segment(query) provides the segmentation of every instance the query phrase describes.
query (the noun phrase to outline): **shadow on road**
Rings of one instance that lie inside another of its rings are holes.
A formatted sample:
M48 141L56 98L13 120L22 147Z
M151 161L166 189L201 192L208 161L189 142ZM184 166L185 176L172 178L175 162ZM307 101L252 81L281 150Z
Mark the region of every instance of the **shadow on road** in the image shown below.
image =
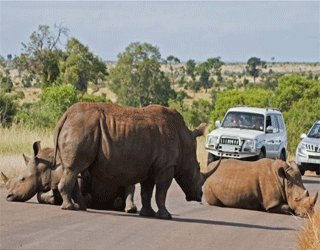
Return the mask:
M194 223L211 225L226 226L236 227L249 228L266 230L287 231L295 231L295 229L294 228L284 227L274 227L259 225L250 224L233 222L229 222L210 220L201 219L179 218L173 216L173 219L167 221L173 223L177 222L186 223ZM132 217L140 219L141 219L162 220L152 217L140 217L138 213L136 214L130 214L118 212L108 211L101 211L93 210L89 209L91 210L87 210L87 212L95 214L102 214L116 216L121 216Z

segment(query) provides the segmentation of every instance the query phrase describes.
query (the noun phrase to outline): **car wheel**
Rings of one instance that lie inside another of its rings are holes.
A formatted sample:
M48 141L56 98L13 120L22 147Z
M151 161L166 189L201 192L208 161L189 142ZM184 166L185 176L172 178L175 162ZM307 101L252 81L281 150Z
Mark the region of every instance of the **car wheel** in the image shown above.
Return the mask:
M316 170L316 174L319 175L320 175L320 169L318 170Z
M280 159L284 161L286 161L286 155L284 151L282 151L280 155Z
M300 172L302 176L305 174L305 170L300 169Z
M257 160L258 160L262 159L266 157L265 153L263 149L261 149L260 153L257 158Z

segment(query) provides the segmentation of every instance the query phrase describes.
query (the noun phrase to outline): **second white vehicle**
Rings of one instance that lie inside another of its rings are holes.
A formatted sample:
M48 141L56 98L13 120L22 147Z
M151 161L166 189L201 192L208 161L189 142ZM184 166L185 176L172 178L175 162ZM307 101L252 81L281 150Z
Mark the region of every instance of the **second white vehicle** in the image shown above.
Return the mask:
M261 109L263 108L241 107L235 107L228 110L221 124L217 120L215 125L219 129L214 130L207 135L206 144L206 149L208 153L208 164L212 161L216 160L222 156L224 158L234 158L246 160L256 160L262 158L279 158L286 161L287 155L287 137L285 125L281 112L273 108Z

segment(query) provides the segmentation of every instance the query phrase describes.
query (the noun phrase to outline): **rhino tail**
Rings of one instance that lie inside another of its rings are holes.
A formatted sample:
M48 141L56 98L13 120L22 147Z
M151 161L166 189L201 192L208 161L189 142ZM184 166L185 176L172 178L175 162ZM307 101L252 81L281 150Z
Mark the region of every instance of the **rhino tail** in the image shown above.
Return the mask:
M67 118L67 112L65 112L63 116L60 119L57 124L55 128L54 139L54 154L52 162L52 167L55 168L56 164L56 160L58 148L58 140L60 132Z

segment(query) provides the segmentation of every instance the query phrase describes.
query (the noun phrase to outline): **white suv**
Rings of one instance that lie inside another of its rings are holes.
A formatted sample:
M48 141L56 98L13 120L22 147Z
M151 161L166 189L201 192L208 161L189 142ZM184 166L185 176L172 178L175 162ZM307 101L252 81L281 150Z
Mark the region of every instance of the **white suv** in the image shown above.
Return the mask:
M320 175L320 120L317 120L311 128L308 134L309 135L303 134L301 136L302 140L299 144L296 151L296 162L299 168L302 175L304 175L306 169L307 170L316 171L317 175Z
M222 156L224 158L234 158L246 160L256 160L262 158L279 158L286 161L287 155L287 137L285 125L282 114L279 110L273 108L261 109L263 108L241 107L235 107L228 110L221 124L217 120L215 124L218 128L207 135L206 144L206 149L208 152L208 164L212 161L216 160Z

